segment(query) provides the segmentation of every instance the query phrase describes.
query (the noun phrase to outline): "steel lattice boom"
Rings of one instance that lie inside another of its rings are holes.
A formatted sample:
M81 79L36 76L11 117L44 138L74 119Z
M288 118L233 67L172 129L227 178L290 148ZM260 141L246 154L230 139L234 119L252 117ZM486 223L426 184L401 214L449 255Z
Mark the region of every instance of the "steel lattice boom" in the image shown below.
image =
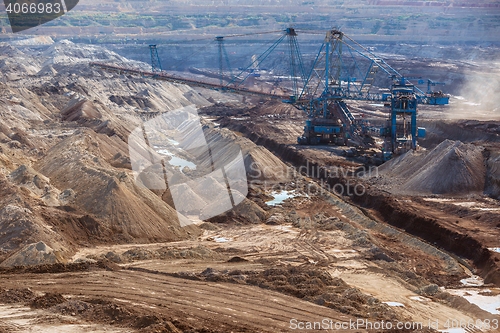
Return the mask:
M150 45L151 61L151 72L114 65L93 62L90 65L101 69L150 77L156 79L230 92L250 94L267 98L277 98L306 112L308 119L304 128L304 134L297 139L300 144L346 144L348 140L366 134L367 129L351 113L345 101L352 100L384 102L391 110L387 126L376 130L386 138L386 151L397 152L401 148L414 150L417 146L417 137L425 135L425 130L416 126L417 104L443 105L448 103L449 97L441 92L432 92L430 88L441 83L428 80L428 88L426 94L408 80L415 78L406 78L385 61L338 29L332 29L328 31L310 67L306 68L303 56L300 50L297 31L293 28L287 28L281 32L281 36L275 41L260 55L254 55L249 65L241 68L234 76L224 42L229 37L241 37L247 35L218 36L214 38L218 48L218 83L209 82L172 75L162 70L156 45ZM255 72L281 46L286 46L286 52L280 51L288 58L281 64L288 68L288 78L280 89L265 91L261 88L250 88L256 83L247 84L248 79L261 76ZM419 83L425 82L419 78Z

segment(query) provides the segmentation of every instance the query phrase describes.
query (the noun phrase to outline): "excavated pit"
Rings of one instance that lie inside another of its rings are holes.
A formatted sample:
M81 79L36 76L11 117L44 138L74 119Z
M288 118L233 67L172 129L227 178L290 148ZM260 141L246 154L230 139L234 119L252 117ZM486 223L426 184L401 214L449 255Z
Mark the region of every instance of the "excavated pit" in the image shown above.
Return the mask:
M421 142L429 152L404 157L402 162L380 168L379 177L387 179L404 174L405 187L386 187L366 178L356 177L357 171L377 163L377 159L358 155L348 147L306 147L294 145L303 128L304 114L290 105L194 89L182 85L105 72L88 66L88 61L104 61L147 69L146 64L130 61L101 47L58 41L38 52L35 60L31 49L0 45L5 80L0 84L0 255L0 302L33 307L16 309L0 306L0 312L16 315L23 310L26 318L53 328L72 317L72 323L85 326L88 321L107 325L102 330L141 332L288 332L291 316L313 322L319 316L345 322L359 317L381 320L429 320L431 315L441 318L458 317L472 320L488 318L488 313L439 287L459 291L463 280L481 280L471 274L479 274L495 293L500 285L498 262L498 216L493 208L500 190L496 127L481 122L439 123L429 127L429 140ZM212 176L191 184L188 177L201 177L206 171L204 163L194 166L190 154L206 159L210 153L195 149L193 123L185 122L182 134L154 147L165 162L163 172L150 168L135 181L129 146L129 133L156 118L193 104L200 111L201 127L218 167L232 162L232 154L224 155L224 149L234 143L241 150L248 183L248 193L235 208L204 221L193 218L197 224L183 227L177 211L211 217L228 189ZM153 188L158 179L149 176L165 176L179 188ZM175 191L185 193L184 206L174 203ZM0 331L13 329L10 320L1 318ZM338 196L324 190L340 186L345 191ZM460 174L459 181L454 182L443 169ZM454 197L462 191L475 192L471 197ZM443 142L443 136L458 141L463 130L463 142ZM185 143L190 149L182 153L178 146ZM437 179L446 181L429 187ZM381 114L372 106L371 114ZM9 57L25 65L18 66Z
M355 194L344 198L361 207L366 209L386 222L460 257L470 260L487 283L492 283L500 287L500 258L499 254L489 250L488 245L478 240L473 232L463 233L440 223L434 218L427 217L419 211L407 206L388 192L378 189L376 184L366 184L366 191L360 195L356 195L356 186L363 183L364 179L355 179L346 177L341 173L336 173L332 176L324 164L302 152L300 148L293 144L280 143L270 135L261 134L262 130L256 133L254 125L246 125L239 121L233 121L226 119L225 126L244 135L257 144L265 147L275 154L310 176L324 182L331 189L340 184L346 193ZM486 171L484 154L480 148L458 142L444 141L436 151L441 157L437 164L432 166L427 172L432 175L431 180L423 185L425 189L432 191L432 186L438 183L439 189L447 191L450 187L440 185L442 171L446 173L448 169L441 170L439 162L446 164L450 160L457 165L463 177L461 188L481 192L492 183L485 185L486 173L491 174L497 171L496 166ZM412 181L418 184L418 178L423 176L418 172L419 165L415 166L412 161L413 172L415 177ZM461 148L471 156L468 162L459 159L457 155L463 155ZM446 177L448 181L448 186L455 184L453 177ZM405 159L404 155L392 161L388 164L397 164L399 159ZM498 230L499 226L493 223L490 228ZM390 167L386 167L389 172L398 173ZM417 157L423 165L427 162ZM498 220L496 214L493 219ZM350 166L348 161L345 166Z

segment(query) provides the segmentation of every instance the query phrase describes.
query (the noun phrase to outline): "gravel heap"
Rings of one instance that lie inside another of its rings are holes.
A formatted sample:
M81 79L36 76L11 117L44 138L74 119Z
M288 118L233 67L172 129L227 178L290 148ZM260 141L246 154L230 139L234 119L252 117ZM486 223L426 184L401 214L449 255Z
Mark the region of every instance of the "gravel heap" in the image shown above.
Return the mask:
M379 175L386 180L391 179L388 185L391 191L409 193L436 194L457 194L476 191L482 192L485 186L486 168L484 161L483 148L470 144L465 144L459 141L446 140L428 152L418 152L410 151L403 155L388 161L379 168Z

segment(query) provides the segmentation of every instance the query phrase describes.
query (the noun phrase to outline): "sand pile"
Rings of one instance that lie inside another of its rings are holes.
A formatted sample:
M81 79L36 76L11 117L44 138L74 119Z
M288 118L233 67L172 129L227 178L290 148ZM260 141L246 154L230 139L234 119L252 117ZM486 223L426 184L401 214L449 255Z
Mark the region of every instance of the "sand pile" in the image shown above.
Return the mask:
M431 151L423 153L411 151L382 165L379 170L380 175L390 183L390 190L397 192L431 194L463 194L469 192L482 192L485 187L486 168L483 155L483 148L470 144L465 144L459 141L445 140Z
M178 184L170 188L171 193L175 203L175 207L177 211L183 214L187 214L191 215L198 214L203 207L205 207L206 203L198 194L194 192L192 188L186 184Z
M44 219L31 207L30 203L33 199L28 197L23 191L0 181L0 186L5 185L4 187L0 187L4 192L0 194L0 260L23 246L40 240L49 242L59 251L63 251L67 244L63 236L58 234L57 231L50 228L50 222ZM23 205L29 208L19 206L18 200L23 200Z
M203 177L201 181L197 182L195 181L191 183L196 193L202 197L206 201L210 200L211 202L215 198L221 194L227 195L228 191L227 187L225 185L224 179L216 179L212 176L207 177Z
M122 76L106 73L88 66L89 61L120 63L127 66L147 68L147 64L131 61L101 47L76 44L66 41L59 41L49 46L32 49L0 43L0 105L0 238L0 262L28 244L42 241L67 258L73 254L76 244L93 244L179 240L197 235L197 227L180 228L177 212L162 200L159 195L137 185L130 174L131 165L128 150L127 139L130 132L140 124L139 108L126 105L120 106L109 99L111 95L129 96L156 103L163 112L194 103L202 105L207 103L198 93L186 86L151 80L130 80Z
M11 182L18 185L22 185L26 187L32 191L38 194L42 194L50 189L50 180L46 177L40 174L31 168L25 165L21 165L21 166L11 173L8 178Z
M244 160L248 175L251 181L254 180L261 180L282 181L288 178L291 173L291 171L281 160L271 153L266 148L259 146L255 146L248 150Z
M7 176L0 174L0 262L16 251L29 244L42 241L49 245L63 256L70 255L73 250L72 245L77 237L87 242L85 225L77 211L65 212L52 206L60 206L62 202L67 203L72 200L70 190L61 192L56 188L52 186L49 179L25 165L21 165L15 171L9 172ZM0 164L2 163L0 153Z
M252 201L246 198L245 198L233 208L224 213L211 218L207 221L218 223L231 223L236 222L244 224L252 223L253 224L263 223L267 217L267 213L262 208ZM204 218L206 216L213 216L213 212L220 209L220 203L217 207L213 202L212 205L208 205L202 212L200 217ZM233 196L236 200L242 200L241 195L236 192L232 192ZM216 200L221 203L223 199L226 200L227 196L221 196ZM228 202L229 206L232 203Z
M80 100L76 99L72 99L68 104L65 109L61 111L61 116L64 121L76 121L82 118L87 119L99 119L102 117L100 112L96 108L93 103L85 99Z
M0 43L0 54L5 57L11 57L15 58L17 57L21 57L25 56L25 54L16 48L12 46L9 44L4 43Z
M8 258L0 264L0 267L30 266L59 263L62 262L58 256L51 247L47 246L44 242L39 242L37 243L29 244Z
M196 227L181 228L176 211L148 189L138 186L127 170L113 168L110 164L118 152L126 156L127 145L115 136L111 138L105 135L99 134L87 129L67 138L50 149L47 154L37 165L38 171L50 178L52 184L59 188L72 189L75 197L71 204L99 221L99 227L98 236L100 230L112 230L115 240L128 241L164 241L177 240L188 237L187 232L197 234Z
M226 188L226 190L221 192L210 201L206 207L201 211L200 218L204 220L214 216L220 215L232 210L233 207L229 193ZM238 194L233 196L233 201L239 203L246 198L242 195ZM238 193L237 191L233 193Z
M44 64L53 63L70 63L81 62L98 61L123 62L128 62L128 60L114 52L98 46L83 44L76 44L67 40L61 40L51 45L41 53L42 56L48 58Z
M12 183L21 187L28 191L31 196L43 200L47 206L60 206L61 204L60 197L61 191L51 185L49 179L26 165L22 165L8 175L8 180Z
M207 141L210 146L213 160L219 165L226 165L232 161L239 152L233 151L233 147L241 150L247 175L249 181L283 181L289 178L290 172L289 167L267 149L261 146L257 146L254 142L244 137L239 136L226 129L218 131L205 131Z
M20 51L16 48L8 44L0 43L0 68L3 75L8 80L16 80L26 75L33 75L37 73L40 69L39 61Z
M39 36L35 37L25 39L10 41L11 45L22 46L44 45L50 45L54 44L54 40L51 37L47 36Z

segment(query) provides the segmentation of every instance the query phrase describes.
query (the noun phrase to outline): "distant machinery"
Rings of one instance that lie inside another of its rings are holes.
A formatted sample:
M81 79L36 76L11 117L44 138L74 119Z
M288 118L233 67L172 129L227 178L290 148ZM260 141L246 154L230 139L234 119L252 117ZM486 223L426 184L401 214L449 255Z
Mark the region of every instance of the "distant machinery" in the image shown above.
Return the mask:
M333 143L339 145L345 144L349 136L355 133L355 120L343 100L345 97L342 88L342 71L340 65L343 45L342 41L343 37L343 33L337 30L331 30L327 34L308 76L304 79L305 84L299 94L292 96L286 101L305 111L309 118L306 122L303 135L297 139L299 144L324 144ZM347 79L348 84L352 81Z
M431 90L431 86L441 85L445 85L445 83L439 82L435 82L429 79L427 82L428 86L427 93L428 104L433 105L447 105L449 102L449 95L445 95L443 92L439 91L436 92Z
M309 74L305 79L305 84L300 94L292 97L286 101L304 110L309 118L306 122L303 135L298 138L298 143L311 145L328 143L343 144L350 138L362 135L365 130L362 123L355 119L344 100L376 101L383 102L391 108L388 126L377 129L379 133L386 138L384 149L387 155L417 148L417 138L425 136L425 129L417 127L417 104L442 105L448 104L449 97L441 93L434 93L430 91L430 85L438 84L429 80L429 88L427 94L414 85L393 68L389 64L355 41L336 29L331 29L327 34ZM383 91L375 85L378 73L386 74L379 84L384 84L383 79L391 78L393 82L389 93ZM362 78L358 83L356 76Z
M445 84L429 80L426 94L408 80L418 79L418 85L426 82L420 78L404 77L384 60L336 28L328 31L318 53L314 59L311 68L306 71L297 38L297 31L293 28L287 28L278 40L258 56L253 55L250 65L238 68L238 73L233 76L224 42L226 37L240 37L245 35L220 36L214 37L218 47L218 64L219 80L218 84L188 78L184 78L163 72L156 45L150 45L151 61L151 72L100 63L93 63L89 65L112 71L135 74L152 78L207 88L279 99L304 111L308 116L303 133L298 139L299 144L313 145L333 143L339 145L346 144L349 139L362 139L363 134L369 132L376 133L385 138L383 150L387 158L394 154L417 148L417 138L425 136L425 129L417 126L417 104L446 105L449 101L449 96L439 92L432 92L431 87ZM261 77L256 72L264 60L269 56L286 40L287 52L280 52L288 57L281 66L288 66L289 79L285 80L281 77L277 77L277 82L285 84L288 95L282 95L272 91L250 89L245 86L245 81L249 78ZM368 128L362 121L354 117L345 102L347 100L379 102L391 108L386 126ZM254 34L276 33L274 31Z
M160 60L158 53L157 46L157 45L152 44L154 45L149 45L151 58L152 72L154 73L158 72L162 72L162 68Z
M224 83L224 61L226 64L227 70L230 76L231 74L231 69L228 55L226 49L224 45L224 37L222 36L218 36L214 39L216 40L218 45L219 61L219 75L220 85L222 86Z
M392 86L390 100L390 125L383 130L389 140L386 141L391 144L385 146L390 146L392 154L399 150L406 151L410 149L416 149L417 145L417 139L418 135L425 136L425 130L421 128L419 133L417 130L417 106L418 102L415 90L415 86L409 83L405 78L401 78L399 82L394 83Z
M417 127L417 107L418 103L432 105L447 105L449 102L449 96L441 92L432 92L430 86L443 85L445 84L427 80L428 84L427 94L425 94L407 80L412 78L401 77L396 79L391 88L391 95L388 99L391 110L389 126L381 130L389 140L385 146L391 150L384 152L387 154L404 152L411 149L417 149L417 138L424 138L426 134L425 128ZM425 82L419 79L418 83L421 84Z

